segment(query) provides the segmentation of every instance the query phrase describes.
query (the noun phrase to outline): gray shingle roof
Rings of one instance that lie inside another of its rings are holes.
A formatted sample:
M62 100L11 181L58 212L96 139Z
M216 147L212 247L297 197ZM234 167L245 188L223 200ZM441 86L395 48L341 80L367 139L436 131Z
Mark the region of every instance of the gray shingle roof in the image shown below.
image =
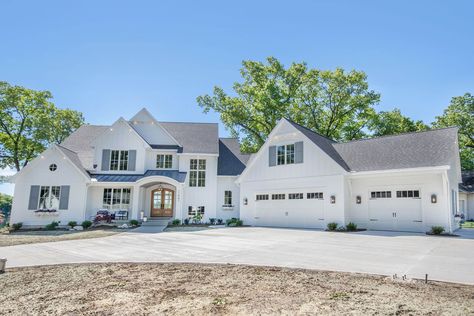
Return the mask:
M218 175L240 175L243 171L251 155L241 153L240 149L240 145L238 139L234 138L220 138L219 141L218 173Z
M148 170L143 174L124 175L110 174L91 174L91 178L95 179L99 182L135 182L143 178L151 176L163 176L171 178L181 183L184 183L186 178L186 172L180 172L176 170Z
M88 169L93 169L93 164L94 152L91 146L92 141L100 135L105 132L108 126L95 125L83 125L74 132L61 143L61 146L66 148L76 153L84 168L90 170Z
M89 174L87 172L84 168L82 162L79 158L77 154L69 149L64 147L60 145L56 145L59 150L66 156L67 156L72 163L88 178L89 178Z
M288 121L324 151L347 171L368 171L428 167L451 165L455 163L456 155L456 151L458 151L457 138L458 128L452 128L436 129L427 131L410 133L352 141L344 143L337 143L308 129L293 122Z
M201 153L218 154L219 147L218 142L218 123L198 123L176 122L158 122L183 146L183 153Z
M474 170L470 170L472 171L462 171L462 182L463 183L459 184L459 190L463 192L472 193L474 193Z

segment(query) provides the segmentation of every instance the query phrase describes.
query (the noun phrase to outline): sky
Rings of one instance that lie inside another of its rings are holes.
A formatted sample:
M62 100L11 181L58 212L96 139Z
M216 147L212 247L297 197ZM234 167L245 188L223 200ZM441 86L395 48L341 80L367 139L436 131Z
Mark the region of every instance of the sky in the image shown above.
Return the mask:
M120 117L129 118L144 106L160 121L177 121L219 122L218 113L203 114L196 102L197 95L210 94L217 84L230 92L233 83L239 80L242 60L263 60L272 55L288 66L292 62L306 62L310 68L332 70L337 67L366 71L370 88L381 94L381 101L376 110L400 108L403 114L430 123L448 105L451 98L469 92L474 93L474 1L244 1L21 1L3 0L1 5L0 80L34 89L51 91L57 106L81 111L89 124L111 124ZM0 185L0 192L11 192L12 186ZM220 136L228 136L227 131L221 125Z

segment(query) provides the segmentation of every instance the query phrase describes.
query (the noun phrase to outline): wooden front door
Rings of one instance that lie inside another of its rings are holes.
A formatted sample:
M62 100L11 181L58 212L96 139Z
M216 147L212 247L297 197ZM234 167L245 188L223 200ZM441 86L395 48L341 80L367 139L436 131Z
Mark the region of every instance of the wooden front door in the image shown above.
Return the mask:
M167 189L156 189L151 192L151 204L150 217L172 217L173 215L174 195L174 191Z

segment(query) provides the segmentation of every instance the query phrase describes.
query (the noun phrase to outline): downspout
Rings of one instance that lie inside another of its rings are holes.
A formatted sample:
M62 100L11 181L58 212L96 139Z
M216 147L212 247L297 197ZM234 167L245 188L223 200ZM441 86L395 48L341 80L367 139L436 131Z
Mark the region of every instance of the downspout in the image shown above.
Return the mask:
M442 173L443 183L443 187L445 191L446 194L444 195L447 197L446 204L448 210L447 215L448 215L449 233L451 233L453 232L452 227L452 221L451 212L452 214L451 204L450 202L452 198L450 194L449 185L449 181L447 175L447 170L446 170Z

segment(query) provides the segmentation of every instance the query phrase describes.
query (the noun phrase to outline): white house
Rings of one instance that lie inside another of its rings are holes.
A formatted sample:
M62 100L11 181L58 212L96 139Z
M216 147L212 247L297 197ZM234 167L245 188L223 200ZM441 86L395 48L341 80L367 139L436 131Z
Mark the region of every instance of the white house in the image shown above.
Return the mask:
M145 108L128 121L120 117L112 126L83 125L61 144L48 149L15 176L15 192L11 220L33 226L46 224L55 219L65 223L71 220L80 221L91 218L101 209L129 211L128 219L185 219L201 213L205 219L239 217L248 225L310 228L325 228L328 223L335 222L341 225L354 221L360 227L377 230L424 231L435 225L442 225L450 232L456 228L454 216L458 211L458 185L461 179L456 128L436 130L341 143L337 143L291 121L282 118L259 151L251 157L241 153L237 139L218 137L218 124L161 122L157 121Z
M462 171L462 182L459 186L459 207L460 213L464 215L465 219L474 220L474 171Z

